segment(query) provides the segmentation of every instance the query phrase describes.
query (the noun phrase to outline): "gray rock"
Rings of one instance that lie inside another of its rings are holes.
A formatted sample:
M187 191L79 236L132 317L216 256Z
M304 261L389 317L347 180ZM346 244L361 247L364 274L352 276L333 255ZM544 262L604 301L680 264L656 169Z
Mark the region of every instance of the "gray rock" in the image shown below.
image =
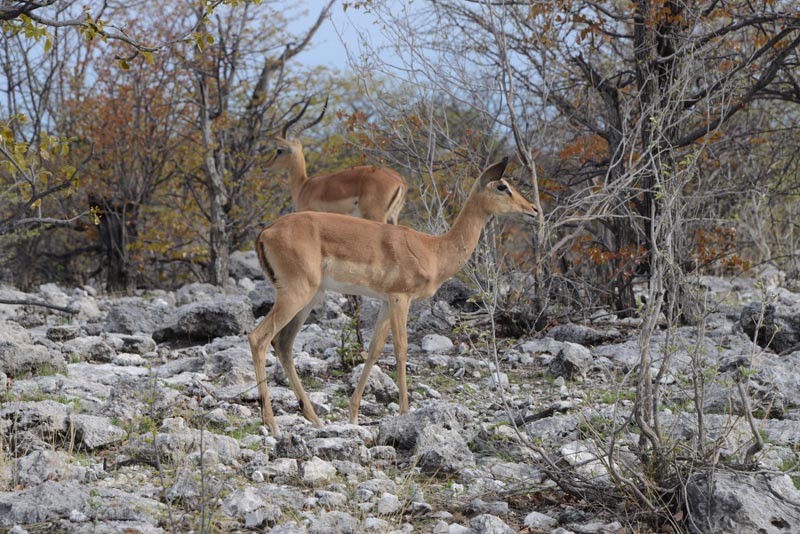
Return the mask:
M424 334L435 332L445 334L449 334L458 321L458 312L445 301L428 299L419 303L412 304L410 314L410 319L409 326L415 332Z
M335 491L318 490L315 491L315 496L318 500L318 504L327 509L342 508L346 507L349 497L343 493Z
M567 415L549 417L534 421L526 425L526 431L532 438L540 440L547 444L559 444L568 439L574 439L577 435L578 428L580 423L580 417L575 414L565 414Z
M755 338L759 346L772 348L775 352L780 353L792 350L800 350L800 302L796 301L789 303L777 302L764 305L760 302L753 302L745 305L742 309L739 321L741 327L751 339Z
M250 332L255 325L255 321L250 304L244 298L235 296L222 296L210 301L203 301L186 304L177 309L164 325L153 332L153 339L158 342L173 340L201 341L206 342L214 338L230 335L239 335Z
M276 458L260 466L259 470L266 479L275 483L289 483L295 481L298 477L299 470L297 460L293 458Z
M254 289L248 293L248 298L251 304L252 312L255 317L262 317L268 313L274 304L275 300L275 291L270 283L263 280L256 282Z
M569 380L574 380L578 378L585 378L586 374L591 366L592 362L592 353L586 348L577 344L564 341L564 345L551 362L548 368L548 373L554 376L562 376Z
M533 529L545 530L554 528L557 523L557 519L554 518L542 513L534 511L525 516L523 523L526 527Z
M66 432L68 428L68 410L66 405L50 400L43 401L5 402L0 409L0 418L4 425L17 431L22 430L35 430L40 436L47 437Z
M587 479L599 482L607 482L609 478L608 470L603 462L608 460L602 452L598 450L596 446L591 442L587 441L573 441L564 444L559 448L559 452L563 460L568 464L574 468L576 472Z
M509 379L507 373L497 372L492 372L486 383L489 390L508 389L509 385Z
M696 473L690 478L686 487L686 498L692 525L698 533L734 532L768 534L784 534L790 532L800 532L800 492L794 486L788 475L775 475L722 471Z
M471 519L470 524L470 531L477 534L515 534L515 531L499 518L490 514L482 514Z
M146 334L136 334L132 335L124 334L108 334L105 341L118 352L123 353L130 353L142 355L155 351L157 347L156 343L150 335Z
M328 460L345 460L358 461L362 463L368 462L370 458L369 451L360 439L336 437L318 438L311 439L306 442L310 454Z
M19 492L0 493L0 525L42 523L70 517L76 510L86 516L89 521L139 521L155 525L163 511L163 505L155 500L142 497L113 488L101 487L90 488L74 481L64 482L54 482L49 480L27 490Z
M363 522L362 526L363 532L371 533L369 532L378 533L384 533L389 531L389 524L387 521L380 518L372 517L367 517Z
M310 455L305 441L303 437L297 434L283 432L278 439L275 448L275 456L286 458L308 458Z
M375 446L369 449L370 458L374 462L380 462L391 463L395 462L397 457L397 453L395 448L391 446Z
M78 444L83 448L91 450L107 446L122 441L125 433L123 429L113 424L110 418L106 417L83 414L72 414L70 417L70 423L75 431L75 438Z
M476 514L488 514L496 516L507 516L509 512L509 506L507 502L503 501L496 501L488 502L476 497L470 503L469 507L472 512Z
M621 523L617 521L607 522L597 520L586 523L577 523L569 525L571 529L582 534L616 534L624 530Z
M73 480L83 480L87 472L86 468L71 464L69 456L64 451L44 450L39 450L16 460L14 477L17 483L25 487L35 486L49 480L58 480L62 481Z
M66 371L66 365L64 360L58 353L53 353L44 346L33 344L29 333L17 323L9 321L0 321L0 371L9 377L17 377L27 374L36 374L46 369L62 373Z
M67 518L73 510L81 510L85 508L88 497L88 489L73 481L63 483L48 480L27 490L12 492L0 492L0 526L10 526L16 524L32 524L55 520L61 517Z
M433 402L402 415L384 418L380 423L379 429L378 444L383 445L390 445L401 450L412 450L417 442L418 433L426 426L430 424L436 424L446 429L461 432L474 420L470 411L461 405L437 402Z
M390 479L384 478L374 478L362 482L357 485L357 491L366 492L371 496L375 494L386 492L396 494L399 490L399 489L396 483Z
M474 457L463 437L457 431L446 429L439 425L426 425L420 432L417 438L417 444L415 454L417 464L424 473L456 473L465 467L474 465Z
M294 521L288 521L288 522L274 527L270 530L270 534L307 534L307 529L299 525Z
M558 341L574 343L580 345L589 346L612 342L621 337L621 333L617 329L600 330L583 325L571 323L566 323L554 327L548 332L548 336Z
M476 294L476 292L459 279L454 277L447 280L441 285L432 298L435 301L444 301L452 307L464 311L477 311L479 308L478 304L470 301Z
M536 354L549 354L555 356L564 346L564 342L547 337L544 338L526 341L521 344L520 349L523 353Z
M48 328L46 334L47 339L52 341L61 342L76 338L80 335L81 329L79 325L56 325Z
M423 351L430 353L446 353L453 349L454 346L450 338L439 334L428 334L423 337L420 344Z
M376 401L384 404L397 401L399 393L399 389L393 380L376 365L372 369L363 396L374 395ZM354 389L364 369L363 363L355 367L351 372L349 380L351 389Z
M368 427L347 423L341 424L330 424L315 430L315 437L320 438L335 437L339 438L356 439L361 441L367 445L374 443L375 438L372 432Z
M230 261L229 272L230 276L236 279L248 278L252 280L263 280L264 276L255 250L250 250L246 251L235 251L230 254Z
M180 307L192 303L203 301L210 301L225 296L225 289L208 283L198 283L185 284L175 292L175 305Z
M180 469L171 485L166 492L166 499L172 502L179 501L184 509L191 509L198 510L208 505L210 499L223 493L223 485L218 477L207 471L201 479L201 475L200 470L196 467L185 467Z
M344 512L338 511L327 512L323 511L311 523L308 530L309 534L356 534L360 529L359 521L349 514Z
M129 421L146 415L156 421L160 421L168 415L175 407L180 405L182 397L181 393L172 388L164 386L160 381L143 379L135 376L114 376L102 380L107 380L113 384L109 397L99 411L99 415L103 415ZM143 369L134 367L129 368L109 366L118 369L128 369L148 373ZM90 366L96 368L99 366Z
M213 353L207 360L205 367L205 372L210 375L220 377L219 383L224 386L239 386L250 385L254 383L254 373L252 359L252 355L249 349L238 347L232 347Z
M334 465L327 461L321 459L316 456L300 465L300 478L306 485L313 486L317 486L328 483L335 477L337 471Z
M111 333L131 334L142 333L150 334L156 329L157 325L161 324L169 313L169 305L162 300L150 301L140 298L132 297L114 302L109 311L104 324L104 331Z
M69 302L69 298L65 291L57 286L55 283L47 283L39 286L39 294L44 301L51 304L64 307L68 306Z
M202 439L202 448L207 460L211 461L216 456L224 465L232 465L238 460L240 453L238 441L231 437L197 429L190 428L182 418L176 417L164 420L156 436L156 443L162 461L178 464L188 455L200 453ZM123 450L132 457L151 458L154 454L151 435L146 435L127 441Z
M107 343L105 338L100 336L87 336L74 339L66 342L62 345L61 349L66 359L70 361L82 361L108 363L112 361L116 351Z
M295 359L294 357L295 368L300 376L320 376L328 374L330 370L334 367L335 363L334 361L321 359L310 356L307 352L302 351L300 352L295 352Z
M142 367L146 366L148 362L141 356L137 354L125 353L118 353L112 360L112 364L119 366L125 366Z
M637 341L632 340L625 342L595 347L592 352L597 357L604 357L608 358L616 364L625 372L635 368L641 357Z
M403 506L403 502L398 497L391 493L386 492L379 498L377 505L377 513L380 515L391 515L397 513Z
M281 516L281 510L280 505L265 498L263 488L258 490L248 486L244 488L236 490L223 500L222 505L222 509L225 514L231 517L243 519L248 528L255 528L265 523L274 524Z

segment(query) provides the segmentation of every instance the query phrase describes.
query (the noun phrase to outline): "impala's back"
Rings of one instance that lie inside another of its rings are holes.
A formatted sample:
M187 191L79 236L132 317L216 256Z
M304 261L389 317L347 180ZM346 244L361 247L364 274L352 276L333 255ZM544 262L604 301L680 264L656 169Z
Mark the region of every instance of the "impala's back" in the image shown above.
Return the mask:
M420 298L433 294L430 287L436 274L436 266L430 257L414 251L426 246L432 237L408 228L330 213L300 212L282 217L262 232L257 241L257 249L264 268L279 290L282 277L296 278L300 272L306 277L308 285L321 289L328 289L347 294L363 295L383 299L388 295L401 292Z
M361 166L333 173L315 176L305 182L299 192L296 202L298 211L319 211L343 214L386 223L390 219L395 223L404 202L407 188L405 180L400 174L390 169L371 166Z

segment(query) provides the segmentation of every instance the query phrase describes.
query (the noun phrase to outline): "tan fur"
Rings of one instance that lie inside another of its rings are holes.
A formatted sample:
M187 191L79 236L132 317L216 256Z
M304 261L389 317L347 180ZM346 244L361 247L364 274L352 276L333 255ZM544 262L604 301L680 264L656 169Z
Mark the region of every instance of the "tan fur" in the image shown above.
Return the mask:
M357 423L359 405L370 373L391 328L397 365L401 413L408 411L408 398L405 374L407 345L406 323L410 302L431 296L444 281L460 270L475 249L482 229L492 214L521 213L533 217L536 211L533 205L512 188L502 177L506 160L486 169L474 186L457 219L448 233L440 236L429 235L412 229L329 213L301 212L281 217L257 237L256 248L263 256L261 264L272 268L276 292L275 305L249 337L262 404L262 418L276 436L279 432L270 404L265 365L267 347L271 342L302 408L303 414L317 426L321 424L294 369L291 347L295 337L315 302L329 289L378 298L382 303L364 369L350 401L351 422Z
M402 208L407 190L406 180L398 173L391 169L372 166L360 166L338 172L308 177L301 144L296 140L274 138L275 152L267 164L267 168L287 171L290 179L290 191L297 211L317 211L337 213L355 216L384 223L389 221L396 225L399 213Z

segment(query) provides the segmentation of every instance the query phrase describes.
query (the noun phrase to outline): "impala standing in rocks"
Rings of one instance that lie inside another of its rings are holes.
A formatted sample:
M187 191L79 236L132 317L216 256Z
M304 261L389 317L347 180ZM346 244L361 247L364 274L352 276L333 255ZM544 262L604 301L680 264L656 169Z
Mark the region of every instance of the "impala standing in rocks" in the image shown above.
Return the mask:
M372 166L359 166L337 172L308 177L302 144L297 140L289 138L289 129L301 119L311 101L306 101L300 112L283 126L281 136L273 138L274 152L266 164L267 169L288 171L291 195L296 211L328 212L349 215L379 222L397 224L399 215L405 201L407 185L402 175L389 168ZM363 345L360 321L361 301L356 295L350 299L354 310L355 332L359 345ZM303 131L318 124L324 115L328 102L327 98L319 117L303 127Z
M292 349L293 341L314 305L321 299L326 289L380 299L381 305L364 368L349 403L351 422L357 424L360 402L372 368L377 360L391 327L396 361L401 413L408 411L408 396L406 383L407 321L410 303L433 295L443 282L460 270L476 248L482 230L491 215L519 213L531 217L535 216L537 209L502 178L508 158L484 170L474 185L458 217L448 233L435 236L403 227L329 213L305 212L290 214L280 218L258 235L255 246L262 268L276 290L275 304L249 336L261 404L262 420L277 437L279 431L271 405L266 373L266 352L271 343L297 397L304 416L317 426L321 425L294 366Z
M385 223L389 221L396 224L405 200L407 189L406 181L400 174L390 168L371 166L359 166L337 172L309 177L306 170L306 164L301 143L297 140L288 138L289 128L301 118L309 104L307 101L299 114L284 125L281 136L272 139L275 149L273 154L266 164L267 169L288 171L291 197L297 211L310 211L338 213ZM327 105L327 100L319 117L302 129L306 129L317 124L323 118Z

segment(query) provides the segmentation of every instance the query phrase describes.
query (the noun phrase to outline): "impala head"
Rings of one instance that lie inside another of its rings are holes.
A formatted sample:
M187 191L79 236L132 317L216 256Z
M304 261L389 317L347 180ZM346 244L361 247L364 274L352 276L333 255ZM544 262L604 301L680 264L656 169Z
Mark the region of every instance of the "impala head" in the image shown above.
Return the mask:
M304 160L302 151L303 147L299 141L289 137L291 127L297 123L303 116L310 104L310 100L306 100L303 104L301 109L295 116L291 118L283 125L280 136L276 136L272 138L271 143L274 147L274 151L266 163L266 168L269 169L279 170L284 169L288 170L297 165L297 159ZM304 125L300 130L304 130L313 127L321 121L327 108L328 98L326 98L323 108L319 116L315 119ZM298 102L291 107L293 108L301 104Z
M280 137L273 137L270 144L275 148L270 150L270 156L265 165L266 169L281 170L289 170L293 165L294 158L303 158L303 148L300 142L294 139L287 139Z
M488 213L494 215L520 213L533 219L537 214L537 208L516 190L502 177L509 159L505 156L501 161L490 166L484 170L474 185L470 195L479 197L480 206Z

